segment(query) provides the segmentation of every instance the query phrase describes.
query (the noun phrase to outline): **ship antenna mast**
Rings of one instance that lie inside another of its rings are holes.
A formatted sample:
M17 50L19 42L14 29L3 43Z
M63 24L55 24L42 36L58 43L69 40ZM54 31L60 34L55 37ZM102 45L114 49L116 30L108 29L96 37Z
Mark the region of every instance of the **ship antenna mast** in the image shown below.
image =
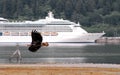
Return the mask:
M49 10L48 17L47 15L46 19L50 20L54 19L54 14L50 11Z

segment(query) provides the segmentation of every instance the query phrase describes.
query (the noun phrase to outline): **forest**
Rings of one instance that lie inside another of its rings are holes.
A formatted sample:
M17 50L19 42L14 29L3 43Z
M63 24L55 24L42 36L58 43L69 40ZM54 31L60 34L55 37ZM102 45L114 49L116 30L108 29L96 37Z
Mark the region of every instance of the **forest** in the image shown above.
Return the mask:
M19 21L28 20L35 20L43 18L47 15L48 11L52 11L55 15L56 18L60 18L67 19L74 22L78 23L79 22L83 28L87 30L89 32L100 32L105 31L106 35L104 36L120 36L120 0L0 0L0 17L2 17L6 18L10 20L21 20Z

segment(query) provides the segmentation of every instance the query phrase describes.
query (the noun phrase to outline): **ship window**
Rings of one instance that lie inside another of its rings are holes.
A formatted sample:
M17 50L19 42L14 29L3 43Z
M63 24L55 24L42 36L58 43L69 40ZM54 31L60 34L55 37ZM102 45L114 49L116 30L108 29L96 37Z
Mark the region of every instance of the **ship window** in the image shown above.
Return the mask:
M0 32L0 36L2 36L2 32Z
M41 32L72 32L73 30L72 31L71 27L63 25L62 26L60 25L49 25L51 26L46 25L42 26L37 24L35 26L31 24L28 26L24 24L26 26L20 25L16 25L18 24L14 25L6 25L1 28L1 30L8 31L17 31L15 30L22 32L20 31L24 31L31 32L29 31L35 29L40 31Z
M47 24L50 25L71 25L71 22L70 22L66 20L62 21L53 21Z

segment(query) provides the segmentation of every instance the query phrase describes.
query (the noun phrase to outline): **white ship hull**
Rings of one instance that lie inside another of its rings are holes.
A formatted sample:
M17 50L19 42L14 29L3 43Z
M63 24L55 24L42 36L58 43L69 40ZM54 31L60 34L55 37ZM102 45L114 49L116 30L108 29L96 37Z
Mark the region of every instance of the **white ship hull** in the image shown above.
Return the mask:
M61 35L57 36L43 36L43 42L96 42L94 41L99 38L104 34L102 33L90 33L82 35L72 35L65 33L62 34L61 32ZM32 41L31 36L0 36L0 42L28 42L28 43Z

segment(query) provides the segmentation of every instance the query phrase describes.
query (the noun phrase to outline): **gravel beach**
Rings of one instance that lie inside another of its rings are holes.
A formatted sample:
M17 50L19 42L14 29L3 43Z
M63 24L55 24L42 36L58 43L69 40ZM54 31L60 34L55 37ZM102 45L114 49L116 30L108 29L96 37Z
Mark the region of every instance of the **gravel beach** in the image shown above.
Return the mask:
M120 65L112 64L0 64L0 75L120 75Z

